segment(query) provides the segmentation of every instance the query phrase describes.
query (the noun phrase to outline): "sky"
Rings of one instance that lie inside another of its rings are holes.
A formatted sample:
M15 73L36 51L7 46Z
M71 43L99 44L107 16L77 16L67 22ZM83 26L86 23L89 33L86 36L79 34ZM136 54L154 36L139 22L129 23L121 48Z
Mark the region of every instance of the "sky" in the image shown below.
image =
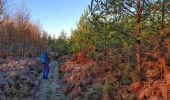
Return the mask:
M28 10L29 11L31 16L31 20L34 22L38 22L39 20L42 29L46 31L48 33L52 35L55 34L55 36L58 36L61 31L64 30L66 33L67 31L68 36L70 36L71 28L74 29L76 28L76 24L78 21L80 17L83 13L86 8L87 10L89 3L90 5L90 0L14 0L14 3L16 7L20 7L23 2L24 1Z

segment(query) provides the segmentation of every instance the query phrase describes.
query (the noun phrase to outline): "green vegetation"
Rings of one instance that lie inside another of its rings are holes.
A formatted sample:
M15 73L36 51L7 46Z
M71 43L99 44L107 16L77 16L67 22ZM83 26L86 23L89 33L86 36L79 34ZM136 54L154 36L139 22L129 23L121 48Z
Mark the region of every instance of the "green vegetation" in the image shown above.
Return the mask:
M82 73L87 73L93 75L93 67L102 71L94 74L96 75L93 80L101 79L101 82L104 75L106 79L100 87L103 90L99 93L96 93L106 99L111 98L124 100L127 99L132 100L136 98L143 100L145 95L148 98L153 96L151 95L147 96L148 93L144 93L140 92L141 97L134 94L141 89L145 90L144 83L150 90L157 87L154 85L150 89L148 80L154 84L160 80L158 77L150 78L149 75L158 76L161 74L157 72L155 66L164 66L164 70L168 70L168 64L170 60L169 38L170 16L169 9L170 11L168 0L157 0L153 1L149 0L91 0L91 4L88 10L85 10L77 24L77 28L73 30L70 37L64 40L68 42L64 44L58 41L58 45L63 45L58 51L67 47L67 51L63 51L72 54L77 54L77 64L80 64L81 61L86 64L81 64L81 66L86 66L80 68L73 62L74 69L70 66L64 65L63 67L64 73L71 74L67 76L68 78L66 85L66 90L70 88L67 85L72 84L74 89L70 90L71 92L67 94L72 98L80 98L76 92L74 92L78 89L74 87L78 86L73 82L81 81L78 84L87 80L91 78L91 77L82 78L78 73L69 72L69 66L73 70L78 70L83 69ZM90 59L92 59L95 63L89 71L85 72L84 70L87 70L89 66L87 67L88 62L83 62L82 58L80 55L81 53L76 52L82 52ZM95 94L95 93L88 94L89 90L95 91L93 86L95 82L90 84L86 83L90 87L81 87L80 89L84 90L89 96ZM132 93L128 94L127 86L132 86ZM156 61L163 65L154 65ZM158 61L159 56L163 61ZM73 80L69 81L69 77L70 76ZM148 52L152 52L151 55L147 54ZM150 66L155 67L153 68L149 69ZM158 71L163 74L165 72ZM77 77L81 77L79 81ZM73 61L75 60L74 55L73 57ZM162 96L163 99L167 97ZM165 81L161 79L161 82ZM168 86L167 84L164 85ZM73 92L73 94L70 93Z
M29 14L22 10L17 12L15 16L7 18L3 9L4 5L0 2L0 15L2 18L2 22L0 19L0 56L26 56L30 53L37 54L48 47L51 54L51 53L62 55L59 59L63 65L60 67L60 71L63 75L65 84L63 90L71 99L80 100L85 98L88 99L98 99L109 100L113 99L118 100L136 100L152 99L170 100L168 96L170 84L170 71L169 67L170 63L170 0L91 0L91 4L89 5L89 9L86 9L77 23L77 27L71 32L71 36L67 38L67 33L63 31L60 34L58 38L51 38L46 32L42 32L37 25L32 24L29 18ZM69 61L67 55L73 55Z
M52 39L49 48L50 46L50 50L55 52L56 51L60 53L61 54L69 54L69 41L66 37L66 33L63 31L62 33L61 31L60 37L59 35L58 39Z

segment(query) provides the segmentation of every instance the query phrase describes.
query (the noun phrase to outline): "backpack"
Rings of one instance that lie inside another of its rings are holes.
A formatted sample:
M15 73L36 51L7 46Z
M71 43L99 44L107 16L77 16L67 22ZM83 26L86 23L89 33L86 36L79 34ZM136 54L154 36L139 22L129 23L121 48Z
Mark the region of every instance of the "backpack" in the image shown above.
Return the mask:
M47 62L47 60L46 53L42 53L40 56L40 62L44 64L48 63Z

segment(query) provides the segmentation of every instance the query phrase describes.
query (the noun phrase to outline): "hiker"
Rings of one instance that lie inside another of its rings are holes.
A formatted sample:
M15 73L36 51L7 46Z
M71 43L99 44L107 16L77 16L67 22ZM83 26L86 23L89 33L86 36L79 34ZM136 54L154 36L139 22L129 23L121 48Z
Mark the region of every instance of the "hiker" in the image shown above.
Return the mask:
M50 60L49 57L48 57L46 52L43 52L40 56L40 60L43 65L44 69L43 70L43 76L42 74L43 79L48 79L49 67Z

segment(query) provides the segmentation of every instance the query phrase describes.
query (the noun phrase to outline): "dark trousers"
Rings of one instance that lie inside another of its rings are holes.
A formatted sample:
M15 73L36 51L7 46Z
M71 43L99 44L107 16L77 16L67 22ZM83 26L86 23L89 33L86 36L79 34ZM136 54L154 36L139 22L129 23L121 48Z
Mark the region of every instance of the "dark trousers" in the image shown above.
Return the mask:
M49 67L49 65L47 64L44 65L43 74L43 79L48 79Z

